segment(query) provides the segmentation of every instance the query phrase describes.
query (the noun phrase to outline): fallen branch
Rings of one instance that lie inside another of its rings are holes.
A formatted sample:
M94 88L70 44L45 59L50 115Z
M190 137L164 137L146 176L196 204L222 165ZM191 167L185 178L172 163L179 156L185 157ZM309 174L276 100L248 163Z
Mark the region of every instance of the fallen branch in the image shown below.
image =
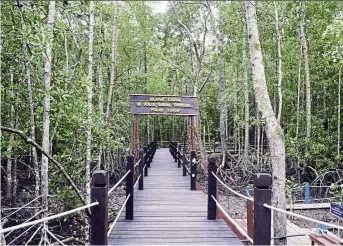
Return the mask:
M238 184L237 184L236 180L235 180L226 173L223 169L220 168L218 169L223 178L223 176L225 176L224 179L225 180L227 179L231 181L235 186L235 188L238 188Z
M58 239L54 234L47 229L46 228L46 232L60 244L64 246L66 245ZM53 243L52 245L54 245Z
M64 176L69 182L73 188L84 205L86 205L86 203L80 191L75 184L69 175L61 164L55 160L52 156L42 149L43 148L39 145L29 137L25 135L22 131L15 129L7 127L1 126L1 131L4 131L16 134L20 136L26 143L31 145L35 147L37 149L44 155L54 164L58 167L58 169L62 172Z
M73 236L62 240L61 241L62 243L66 243L72 240L74 240L74 237Z

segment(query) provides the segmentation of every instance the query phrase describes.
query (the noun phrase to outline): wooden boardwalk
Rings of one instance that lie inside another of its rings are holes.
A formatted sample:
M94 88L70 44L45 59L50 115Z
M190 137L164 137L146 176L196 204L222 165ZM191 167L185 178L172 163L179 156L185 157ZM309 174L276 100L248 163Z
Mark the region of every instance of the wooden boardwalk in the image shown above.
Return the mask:
M168 148L157 150L149 171L149 176L144 178L144 191L135 190L134 197L134 220L125 220L124 211L108 238L108 245L158 245L162 244L189 245L243 245L237 237L226 224L223 219L218 219L213 221L207 220L207 197L200 191L190 191L190 180L189 176L182 176L182 169L178 168L169 152Z
M311 231L310 229L302 228L287 220L287 235L293 237L288 237L287 240L287 245L311 245L311 241L308 235ZM247 219L236 219L236 221L241 227L247 231ZM299 235L300 236L295 236L295 235Z

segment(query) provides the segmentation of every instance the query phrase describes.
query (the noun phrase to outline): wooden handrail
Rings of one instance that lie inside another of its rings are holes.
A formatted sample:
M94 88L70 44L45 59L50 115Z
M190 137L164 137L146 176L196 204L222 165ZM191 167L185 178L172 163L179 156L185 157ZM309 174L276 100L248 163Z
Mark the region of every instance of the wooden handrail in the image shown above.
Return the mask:
M174 159L180 169L182 164L183 170L182 175L185 176L187 175L187 171L190 175L190 189L192 190L196 190L196 183L197 169L196 154L195 150L191 151L191 160L195 160L195 162L194 163L190 163L190 168L187 167L187 163L189 163L189 161L186 156L186 151L184 147L183 150L183 154L181 151L181 144L177 144L176 142L170 142L169 145L169 149L170 153Z
M108 191L108 184L107 171L97 171L93 173L92 201L97 201L97 206L92 206L91 245L107 245L107 237L115 224L119 217L118 215L108 232L108 195L126 178L126 199L120 212L120 214L125 206L126 210L126 219L131 220L134 218L134 212L133 208L134 204L134 187L138 182L139 186L139 190L143 190L143 182L144 176L147 176L147 171L156 151L156 143L154 142L144 147L144 151L140 149L140 159L135 165L133 162L135 158L131 155L127 155L127 171L123 177ZM134 184L135 168L135 167L139 166L139 176Z

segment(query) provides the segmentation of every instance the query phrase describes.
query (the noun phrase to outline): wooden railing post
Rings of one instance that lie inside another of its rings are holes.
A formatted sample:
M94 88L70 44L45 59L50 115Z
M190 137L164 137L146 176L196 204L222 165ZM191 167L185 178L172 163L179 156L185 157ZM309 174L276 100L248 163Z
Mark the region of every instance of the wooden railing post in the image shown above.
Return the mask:
M153 144L153 151L152 158L153 158L156 152L157 147L157 143L155 141Z
M153 142L151 145L151 163L154 157L155 150L155 146Z
M151 156L151 152L152 154L151 149L151 145L149 145L147 151L147 155L145 156L147 156L146 160L147 168L150 168Z
M216 212L217 208L216 207L216 203L212 197L213 196L216 200L217 198L217 181L212 172L215 173L217 172L216 159L215 157L209 157L208 160L208 204L207 219L210 220L215 220L216 218Z
M154 155L154 145L152 142L151 146L151 150L149 151L151 151L150 156L150 164L152 162Z
M127 171L131 170L130 171L126 178L126 197L130 196L126 204L126 219L129 220L133 220L134 214L133 208L134 204L134 180L134 156L132 155L128 155L127 158Z
M145 166L145 164L147 164L148 147L146 145L144 148L144 153L145 155L142 160L143 160ZM144 170L144 176L148 176L148 166L146 166L146 168Z
M181 168L181 144L178 144L177 149L177 156L178 168Z
M182 162L183 160L183 176L186 176L187 174L186 166L187 164L186 153L186 149L187 148L183 147Z
M248 200L247 203L247 232L249 237L252 238L253 238L254 226L254 202L250 200Z
M177 164L177 156L178 158L177 151L177 143L175 142L173 143L174 155L174 159Z
M193 149L191 152L191 156L190 160L191 166L190 171L191 169L191 190L196 190L196 182L197 168L197 164L196 153Z
M173 145L171 141L169 146L170 150L170 153L174 159Z
M144 165L144 153L142 149L139 152L140 163L139 164L139 173L140 177L138 183L139 181L138 186L138 190L143 190L144 175L143 171Z
M100 170L102 171L94 171L92 178L91 201L94 202L99 202L99 205L91 207L91 245L107 245L108 216L108 184L107 171Z
M271 245L271 210L263 206L263 204L271 204L271 189L270 189L272 182L271 175L266 173L260 173L255 175L254 186L254 226L253 237L254 245Z

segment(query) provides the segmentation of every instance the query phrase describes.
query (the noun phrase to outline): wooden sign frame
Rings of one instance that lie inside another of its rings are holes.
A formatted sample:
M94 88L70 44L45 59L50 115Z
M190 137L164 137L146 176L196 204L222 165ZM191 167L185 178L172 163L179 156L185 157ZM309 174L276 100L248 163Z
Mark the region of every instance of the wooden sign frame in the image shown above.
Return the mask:
M198 116L199 112L197 97L195 96L162 95L142 94L130 94L130 112L133 116L132 121L132 153L135 158L135 163L139 158L139 150L140 146L139 139L139 115L164 115L187 116L188 120L189 129L188 133L189 137L189 145L191 150L195 150L195 124L196 116Z
M197 97L193 96L162 95L140 94L130 94L130 107L131 105L130 113L136 115L134 114L157 115L169 115L190 116L194 116L198 115L198 104Z

